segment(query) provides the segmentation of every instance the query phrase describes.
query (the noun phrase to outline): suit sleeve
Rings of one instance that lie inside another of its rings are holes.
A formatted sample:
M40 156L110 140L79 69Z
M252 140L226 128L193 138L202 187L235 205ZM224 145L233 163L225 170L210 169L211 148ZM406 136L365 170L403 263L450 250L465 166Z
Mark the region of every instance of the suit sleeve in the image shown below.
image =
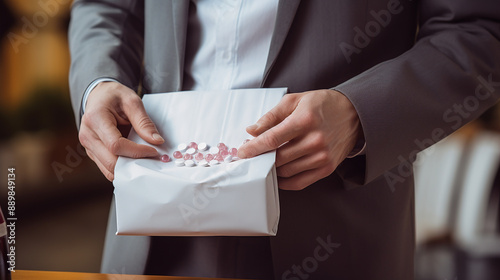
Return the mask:
M114 79L135 90L139 84L142 66L144 23L144 1L124 0L89 1L82 0L76 1L72 5L71 19L69 31L69 42L71 55L70 86L72 104L77 124L79 127L82 101L82 96L89 85L98 78L109 78Z
M464 0L423 0L418 3L419 7L419 29L415 45L405 53L391 60L381 63L334 88L349 98L357 110L363 129L366 141L365 155L345 160L338 170L341 176L358 184L365 184L384 174L388 180L400 181L409 176L407 170L408 163L414 161L418 152L438 141L473 119L477 117L496 102L500 96L500 2L495 0L468 1ZM388 173L391 169L397 173Z

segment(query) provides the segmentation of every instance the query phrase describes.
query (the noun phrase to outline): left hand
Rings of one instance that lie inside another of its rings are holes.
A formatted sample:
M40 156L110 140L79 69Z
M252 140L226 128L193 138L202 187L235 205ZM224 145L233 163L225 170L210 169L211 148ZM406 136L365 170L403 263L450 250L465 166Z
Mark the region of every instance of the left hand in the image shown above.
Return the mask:
M362 136L362 130L357 112L351 102L339 91L329 90L319 90L285 95L280 103L259 119L256 124L247 127L247 132L256 137L242 146L237 153L239 158L250 158L272 150L277 149L276 156L276 164L279 188L287 190L301 190L315 182L330 175L352 150L358 138Z

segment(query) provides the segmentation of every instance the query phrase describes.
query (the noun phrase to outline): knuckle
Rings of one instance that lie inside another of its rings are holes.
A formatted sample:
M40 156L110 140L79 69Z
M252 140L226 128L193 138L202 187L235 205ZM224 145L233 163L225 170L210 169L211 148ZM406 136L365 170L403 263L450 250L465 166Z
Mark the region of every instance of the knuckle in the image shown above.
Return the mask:
M83 115L81 121L81 127L92 127L94 122L95 122L96 117L95 116L96 114L91 111L88 111L84 114Z
M328 165L330 162L331 158L328 152L326 151L322 151L317 154L317 160L318 164L323 165Z
M132 94L127 94L127 95L123 97L122 101L125 106L129 106L134 107L140 105L142 101L140 97L136 94L134 93L130 93Z
M90 142L90 140L87 133L83 131L80 131L78 138L82 146L86 148L89 146Z
M318 127L321 123L321 121L318 115L313 111L306 111L302 113L300 119L299 118L299 123L298 125L304 128L311 128Z
M317 132L312 135L311 143L310 141L310 143L314 150L321 150L325 148L327 146L328 142L326 136L323 132Z
M297 95L292 93L288 94L285 94L282 98L281 102L285 103L286 104L290 103L294 103L296 99Z
M130 93L132 94L127 94L121 98L121 104L123 107L124 108L129 108L131 112L132 111L135 111L141 107L142 106L142 101L140 97L136 94L134 93Z
M90 110L87 112L82 116L81 127L85 129L92 130L99 126L106 118L105 119L106 114L104 110L99 110L93 109L95 110Z
M268 123L273 123L277 118L276 114L272 111L268 111L267 113L262 116L261 120L262 122L267 124Z
M117 155L119 153L120 149L120 143L119 139L115 139L110 141L106 144L107 149L114 155Z

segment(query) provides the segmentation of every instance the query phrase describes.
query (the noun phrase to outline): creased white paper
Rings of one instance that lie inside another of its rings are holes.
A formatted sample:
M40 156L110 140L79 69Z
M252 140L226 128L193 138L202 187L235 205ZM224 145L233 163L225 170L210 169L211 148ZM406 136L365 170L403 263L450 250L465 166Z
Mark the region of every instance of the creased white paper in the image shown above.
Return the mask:
M135 159L120 157L116 165L114 179L118 235L178 236L243 236L276 235L279 216L279 204L276 173L274 165L276 152L270 152L251 159L240 160L209 167L178 167L172 162L164 163L156 159ZM221 91L192 91L144 95L143 102L146 110L161 134L166 140L164 144L156 147L160 153L172 154L179 143L204 142L214 145L223 141L228 147L240 147L243 141L252 137L246 133L245 128L254 123L264 114L277 104L286 92L285 88L277 89L248 89ZM137 143L149 145L132 130L128 138Z

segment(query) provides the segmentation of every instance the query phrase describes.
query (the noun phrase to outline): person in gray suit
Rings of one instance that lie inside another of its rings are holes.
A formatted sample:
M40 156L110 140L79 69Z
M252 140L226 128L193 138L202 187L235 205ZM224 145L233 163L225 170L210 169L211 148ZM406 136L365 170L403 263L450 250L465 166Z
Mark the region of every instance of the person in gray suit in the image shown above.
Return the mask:
M132 126L145 141L157 146L164 141L145 112L139 95L143 94L205 88L201 73L216 73L224 80L226 70L245 74L256 70L251 83L219 84L229 88L254 87L287 87L290 93L272 110L247 131L257 137L240 149L239 156L246 158L277 148L276 168L279 177L281 213L278 234L274 237L157 237L115 236L115 213L111 210L102 267L102 272L115 273L279 279L413 279L414 229L414 192L412 168L418 153L478 116L497 101L500 94L500 2L493 0L466 1L462 0L327 0L223 1L184 0L174 1L105 0L99 1L74 1L69 36L72 60L70 77L71 95L81 142L104 175L111 181L117 157L156 157L159 153L153 148L133 143L124 138L119 126ZM260 66L245 63L245 49L250 52L259 45L267 50L251 54L251 61L261 62ZM211 39L219 33L238 34L235 40ZM236 60L215 71L220 55L220 59ZM226 4L232 7L220 14L209 9L223 9ZM228 54L218 50L230 45ZM227 20L236 24L216 25ZM252 65L238 70L239 65Z

